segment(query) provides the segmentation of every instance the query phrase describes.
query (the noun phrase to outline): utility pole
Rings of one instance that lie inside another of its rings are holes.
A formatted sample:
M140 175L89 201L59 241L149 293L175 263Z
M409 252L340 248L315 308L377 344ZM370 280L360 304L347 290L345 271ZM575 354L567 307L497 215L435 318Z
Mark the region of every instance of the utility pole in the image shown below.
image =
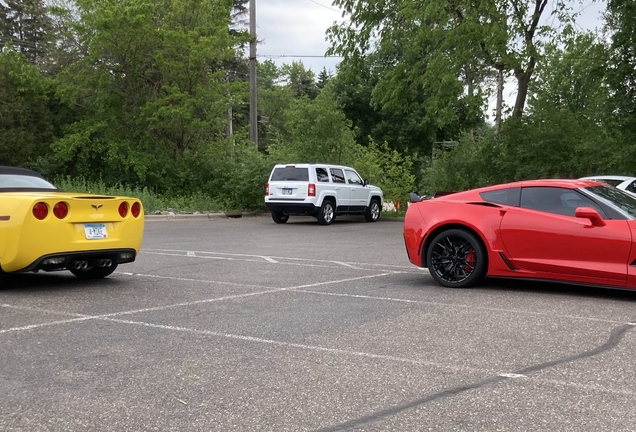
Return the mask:
M258 148L258 125L257 102L257 86L256 63L256 11L255 6L256 0L250 0L249 6L250 10L250 54L249 58L250 62L250 139Z

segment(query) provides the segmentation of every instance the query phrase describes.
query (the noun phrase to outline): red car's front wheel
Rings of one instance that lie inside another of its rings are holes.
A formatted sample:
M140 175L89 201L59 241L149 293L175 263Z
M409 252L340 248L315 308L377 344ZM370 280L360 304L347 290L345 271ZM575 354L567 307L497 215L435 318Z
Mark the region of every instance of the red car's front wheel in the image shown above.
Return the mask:
M452 229L439 233L430 243L427 253L427 266L433 278L440 284L444 286L461 288L475 285L485 276L487 268L487 257L485 249L481 241L473 233L460 229Z

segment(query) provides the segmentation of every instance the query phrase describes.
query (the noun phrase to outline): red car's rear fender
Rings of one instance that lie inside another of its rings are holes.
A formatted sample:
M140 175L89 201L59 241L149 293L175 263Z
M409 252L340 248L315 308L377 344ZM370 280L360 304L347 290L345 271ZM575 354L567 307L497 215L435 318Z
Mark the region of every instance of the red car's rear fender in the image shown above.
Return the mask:
M503 249L499 228L505 208L475 204L445 201L430 201L412 205L405 218L405 240L409 257L412 263L422 267L426 267L426 251L430 243L437 234L445 230L455 228L464 229L473 233L480 238L487 251L489 263L505 264L497 253Z

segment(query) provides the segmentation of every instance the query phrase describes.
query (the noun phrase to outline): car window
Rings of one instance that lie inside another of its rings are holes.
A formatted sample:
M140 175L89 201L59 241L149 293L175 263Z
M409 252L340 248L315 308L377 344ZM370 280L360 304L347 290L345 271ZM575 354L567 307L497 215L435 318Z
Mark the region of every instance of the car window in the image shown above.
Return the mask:
M324 168L316 168L316 174L318 183L319 182L329 182L329 176L327 170Z
M52 184L42 178L34 176L13 174L0 174L0 189L57 189Z
M521 207L524 208L574 217L576 208L581 207L591 207L597 210L604 217L604 213L600 207L590 199L572 189L559 188L553 187L527 187L522 189L521 196Z
M597 178L593 178L590 180L594 180L603 182L611 185L616 187L617 186L625 181L626 180L616 179Z
M298 168L294 166L289 166L285 167L276 167L272 173L270 181L309 181L308 168Z
M359 175L355 172L350 170L345 170L346 177L349 184L353 184L362 185L362 180Z
M632 181L626 188L626 190L633 193L636 193L636 181Z
M330 168L330 172L334 183L345 183L345 179L344 174L342 169L336 168Z
M621 210L623 214L627 214L632 217L636 217L636 198L628 193L616 188L608 186L593 186L591 187L586 187L585 190L591 193L604 202L617 209Z
M481 198L485 201L488 202L513 206L519 206L521 188L505 188L507 189L502 189L484 192L480 193Z

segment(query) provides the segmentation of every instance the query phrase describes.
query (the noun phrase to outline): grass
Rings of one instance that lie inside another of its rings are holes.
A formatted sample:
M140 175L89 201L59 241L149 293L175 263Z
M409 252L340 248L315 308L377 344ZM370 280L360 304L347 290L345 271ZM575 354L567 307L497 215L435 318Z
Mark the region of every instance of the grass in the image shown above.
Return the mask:
M65 178L59 178L54 181L55 185L62 190L76 192L106 195L128 196L140 199L146 212L151 213L158 211L165 211L172 209L178 212L182 212L189 213L197 211L202 212L215 212L223 210L222 206L214 199L204 194L197 192L190 195L174 196L170 196L158 195L146 188L132 188L121 185L109 186L102 182L93 182L81 179L67 177Z

